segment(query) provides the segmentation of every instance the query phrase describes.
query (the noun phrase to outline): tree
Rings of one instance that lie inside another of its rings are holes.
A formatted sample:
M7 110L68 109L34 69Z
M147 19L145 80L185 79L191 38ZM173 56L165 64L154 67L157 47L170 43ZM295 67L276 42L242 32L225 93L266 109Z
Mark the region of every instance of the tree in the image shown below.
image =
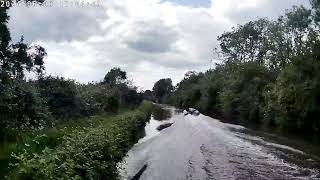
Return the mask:
M267 85L275 79L273 73L269 71L266 67L258 63L254 62L248 62L235 66L232 72L226 72L228 76L224 75L223 86L222 91L220 94L220 99L222 110L225 116L233 119L238 118L242 120L247 120L255 122L262 120L264 100L263 97L264 90Z
M172 80L169 78L165 79L161 79L155 83L153 89L153 93L157 99L157 101L161 103L163 99L164 96L170 94L173 89Z
M23 42L23 36L20 41L16 44L12 44L12 53L8 62L5 63L9 65L9 66L11 70L10 75L14 78L18 80L22 80L25 76L24 71L30 72L34 72L39 75L41 75L44 69L44 62L43 60L45 56L47 56L46 50L42 47L38 45L29 46Z
M291 45L292 43L292 52L294 56L302 55L308 53L306 46L308 44L308 40L307 38L312 30L311 28L312 22L311 10L304 8L306 7L300 6L294 6L291 10L287 11L285 15L283 20L287 29L287 36L292 40Z
M148 101L153 101L154 98L153 97L152 91L150 90L146 90L143 94L143 99L150 100Z
M186 72L184 76L184 80L190 79L191 78L198 75L197 74L195 71L189 71L187 72Z
M45 122L48 118L50 116L44 104L44 101L39 95L38 89L31 83L26 82L25 77L25 72L36 72L39 76L44 70L44 64L43 59L47 54L44 48L40 46L30 46L23 42L23 36L18 43L11 44L11 40L10 33L7 26L8 19L7 8L1 8L0 11L0 123L1 129L6 128L13 128L17 129L24 128L36 128L45 124Z
M120 83L121 83L127 79L127 75L125 71L123 71L119 68L115 68L117 67L113 68L105 75L104 82L105 83L109 84L110 86L114 86Z
M189 71L185 73L184 78L181 82L179 82L176 86L177 89L183 89L187 88L187 89L191 87L189 86L193 86L192 85L197 83L202 76L203 78L203 73L197 73L194 71Z
M128 90L121 96L123 96L123 100L126 104L131 105L139 105L142 101L143 98L142 94L138 93L137 93L136 89L132 88L128 88Z
M318 0L310 0L310 2L312 6L314 12L313 13L313 18L315 22L315 23L319 25L320 19L320 1Z
M4 58L8 56L8 49L9 43L11 40L11 38L9 30L7 26L7 24L9 17L7 14L7 8L0 8L0 57L1 63L4 59Z
M218 37L218 41L220 41L220 48L222 53L226 58L228 60L243 62L254 61L258 61L263 64L266 53L265 47L266 35L268 27L271 22L263 18L258 20L249 22L243 25L240 25L232 30L233 31L223 33L222 35Z
M41 96L46 98L46 103L53 116L58 119L68 119L81 116L83 107L82 99L79 92L76 84L73 80L69 80L62 77L55 77L49 76L41 79L37 82L40 90Z
M250 62L256 62L269 66L267 67L276 72L280 71L283 68L296 56L302 54L306 55L311 53L311 44L316 38L315 31L312 27L312 14L310 10L302 6L295 6L286 12L284 16L280 16L277 21L271 21L264 18L249 22L243 25L240 25L232 29L232 31L226 32L217 38L220 43L220 48L221 54L225 57L227 61L233 61L239 63Z
M7 75L6 71L10 71L8 69L10 68L8 63L7 62L10 56L10 52L8 47L11 40L11 38L9 30L7 26L7 23L9 18L7 14L7 8L1 8L0 11L0 66L0 81L2 84L6 84L9 79L9 75Z

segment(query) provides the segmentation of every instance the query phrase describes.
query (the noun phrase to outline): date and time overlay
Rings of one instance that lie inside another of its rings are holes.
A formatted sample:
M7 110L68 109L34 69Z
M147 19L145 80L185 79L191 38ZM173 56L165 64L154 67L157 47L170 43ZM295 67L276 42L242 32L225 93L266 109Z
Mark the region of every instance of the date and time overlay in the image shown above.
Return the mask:
M18 0L20 1L14 0L11 1L7 0L0 0L0 6L1 8L18 7L31 7L29 8L35 7L50 8L54 7L67 8L77 8L96 7L102 7L102 0L42 0L41 2L35 1L30 1Z

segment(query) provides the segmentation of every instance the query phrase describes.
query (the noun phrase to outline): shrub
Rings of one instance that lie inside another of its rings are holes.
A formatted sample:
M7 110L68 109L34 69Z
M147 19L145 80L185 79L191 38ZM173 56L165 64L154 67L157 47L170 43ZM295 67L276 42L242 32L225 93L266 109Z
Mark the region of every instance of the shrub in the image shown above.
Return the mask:
M92 115L103 111L108 98L113 94L112 90L109 85L101 84L88 84L86 85L78 85L83 106L82 109L82 114L88 115Z
M92 119L96 124L92 127L76 129L71 133L63 137L62 143L55 148L46 148L40 153L29 152L28 147L21 153L14 155L16 161L13 165L13 170L8 179L26 179L30 178L35 179L106 179L110 180L114 179L118 179L117 168L117 163L121 161L129 149L139 139L139 133L137 132L142 130L147 120L149 119L151 110L151 103L145 102L139 109L120 115L110 118L106 118L102 116L97 116Z
M115 113L117 112L119 108L119 103L120 105L118 97L114 96L110 96L112 97L107 97L109 98L105 99L104 107L104 111L107 112L111 112Z
M42 128L50 123L51 117L50 119L50 114L45 104L43 99L41 98L37 88L32 84L24 81L20 82L16 81L11 84L10 87L6 87L3 94L0 98L0 102L1 110L0 109L1 118L0 118L4 128L11 129L15 129L19 130L24 129Z
M320 126L318 121L320 113L320 106L319 102L320 96L320 72L319 74L320 63L316 60L310 59L306 59L302 58L295 61L289 66L284 69L280 74L276 83L272 87L268 94L268 98L269 112L274 114L274 116L279 117L275 121L282 127L288 128L294 131L304 131L308 133L312 132L319 133Z
M83 105L82 100L78 91L76 83L72 80L69 80L62 77L55 77L49 76L41 79L37 82L40 89L41 95L42 97L46 98L46 103L50 111L55 118L60 119L68 119L73 118L80 117L82 114L81 110L83 109Z

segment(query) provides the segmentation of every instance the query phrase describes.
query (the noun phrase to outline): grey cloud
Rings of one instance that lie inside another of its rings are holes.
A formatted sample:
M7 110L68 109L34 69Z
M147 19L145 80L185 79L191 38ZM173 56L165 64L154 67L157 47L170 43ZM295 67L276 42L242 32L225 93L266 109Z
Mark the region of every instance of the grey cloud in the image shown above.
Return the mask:
M129 39L125 40L129 48L132 48L139 51L149 53L162 53L167 52L171 50L172 46L177 39L178 35L177 32L172 29L172 27L168 27L161 23L157 22L149 22L151 23L143 22L138 22L138 23L134 25L139 28L135 34L134 32L134 36Z
M10 9L9 13L10 17L9 25L13 39L16 40L22 35L24 35L27 41L31 42L39 40L44 41L64 41L81 40L85 40L89 37L103 32L100 26L101 20L107 19L105 9L101 8L95 8L91 7L85 8L81 8L45 7L40 8L38 7L26 8L28 7L15 7Z
M240 9L236 9L236 8L226 14L235 24L242 24L255 19L263 17L263 18L266 17L270 19L274 19L284 14L286 9L290 9L292 6L297 5L302 5L309 8L310 6L309 0L268 0L263 6L246 8Z
M195 68L199 66L203 66L203 63L209 62L209 60L204 62L200 59L194 59L183 53L179 52L169 51L171 52L158 53L154 53L138 51L134 49L130 48L124 48L114 47L112 42L106 41L102 43L92 43L87 45L93 47L94 51L95 57L96 59L96 64L94 64L97 68L115 66L123 66L127 67L132 70L141 62L146 61L153 64L157 66L161 66L166 68L183 69L190 69Z

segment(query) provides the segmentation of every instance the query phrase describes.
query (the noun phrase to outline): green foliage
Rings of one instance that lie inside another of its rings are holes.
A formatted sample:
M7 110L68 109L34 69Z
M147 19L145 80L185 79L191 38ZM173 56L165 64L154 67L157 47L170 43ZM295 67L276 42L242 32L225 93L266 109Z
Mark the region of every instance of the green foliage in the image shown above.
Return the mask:
M1 82L5 85L9 85L13 81L23 81L25 77L25 72L34 72L38 74L38 75L42 75L44 68L44 64L43 59L47 54L44 48L38 45L32 46L27 45L23 41L23 36L19 43L13 44L9 47L6 47L6 50L3 50L4 52L3 56L0 62L1 66L0 77Z
M235 117L239 117L244 120L255 121L259 121L262 110L260 106L264 104L263 97L263 92L265 87L272 79L273 75L269 72L267 68L261 65L254 62L249 62L234 66L233 72L229 72L230 78L225 78L221 94L221 104L223 113L233 118Z
M220 46L219 56L226 59L220 64L216 64L216 68L208 71L204 74L199 74L192 72L188 72L183 80L177 86L170 96L166 97L166 102L183 107L195 107L206 113L227 119L243 122L252 122L279 127L287 130L320 136L319 130L320 126L320 82L320 70L319 16L319 0L310 0L314 9L310 10L302 6L295 6L275 21L264 19L259 19L234 28L230 32L226 32L219 36Z
M27 82L24 80L17 80L13 79L10 83L5 86L0 86L0 104L1 110L0 122L3 126L1 132L8 131L4 127L15 129L21 129L22 127L25 129L32 128L38 124L42 129L44 125L49 125L52 119L51 116L55 119L67 121L65 120L76 119L85 116L89 116L103 112L117 112L120 107L125 106L130 106L134 107L139 105L142 100L142 95L138 93L135 87L129 87L129 85L122 83L111 87L109 84L101 83L83 84L79 84L72 80L61 77L55 77L51 76L43 77L43 76L38 80Z
M103 111L116 113L121 106L133 105L136 106L140 104L142 100L141 96L136 90L136 88L129 87L127 84L123 83L111 86L109 84L101 83L89 84L85 85L76 83L72 80L61 77L55 77L47 76L49 77L44 77L35 82L38 86L40 90L42 97L45 97L47 105L55 118L60 119L67 119L78 118L82 116L89 116Z
M235 28L230 32L226 32L217 38L220 42L220 47L223 54L227 59L242 62L254 61L258 61L262 63L265 59L266 54L267 54L265 41L267 36L266 35L268 31L268 27L271 22L266 19L260 19L256 21L250 21L244 25L240 25L236 28Z
M81 85L76 85L79 90L82 103L83 107L81 108L82 112L82 114L88 115L92 115L93 114L98 113L104 110L107 102L107 99L114 95L113 91L110 87L110 86L103 84L91 84L83 85L79 84Z
M117 113L116 112L118 111L119 107L119 102L120 104L118 97L112 96L104 100L106 101L104 107L104 111L109 112Z
M165 97L165 102L167 103L186 108L189 107L194 107L199 109L203 111L211 111L218 112L218 100L219 92L222 86L220 76L217 72L209 71L205 74L201 73L197 73L192 71L193 72L187 72L184 78L181 82L177 84L176 88L172 95Z
M320 19L320 1L318 0L309 0L313 8L314 13L313 16L314 20L317 25L319 25Z
M215 76L215 79L213 79L206 89L205 91L207 91L207 103L205 106L205 111L211 111L211 112L216 114L220 114L220 92L222 88L222 85L220 80Z
M128 89L123 95L122 93L123 99L123 100L126 104L133 105L139 105L142 101L142 94L138 93L137 93L136 89L128 88Z
M38 91L36 87L25 82L20 83L16 82L10 88L6 89L5 95L0 96L1 116L1 123L4 125L1 127L10 128L22 129L35 128L42 128L48 124L50 119L50 114L47 109L45 105L44 101L40 96Z
M7 59L11 51L8 51L8 47L11 40L11 38L9 30L7 26L7 23L9 18L7 14L7 9L5 8L0 8L0 57L1 71L3 71L3 67L2 63L4 63L6 57ZM4 79L3 74L4 73L0 73L1 77L0 80Z
M68 119L76 117L80 117L82 113L83 105L76 83L72 80L68 80L61 77L55 77L49 76L40 79L37 81L41 94L41 96L46 98L46 103L50 111L55 118L62 119Z
M106 83L110 85L111 86L113 86L123 82L123 81L127 79L127 76L125 71L123 71L119 68L113 68L105 75L104 79L104 83Z
M311 130L315 133L319 134L319 124L320 106L319 102L320 90L319 82L320 78L320 74L318 70L320 67L320 62L314 59L310 59L298 58L289 66L282 71L278 78L277 82L273 86L271 90L268 95L271 98L268 98L269 107L273 112L277 118L275 121L284 127L297 131L303 131L307 132Z
M44 103L44 100L40 97L37 89L34 85L30 84L25 81L25 72L34 72L40 76L44 70L43 59L47 54L44 48L40 46L29 46L23 42L23 36L19 42L15 44L10 44L11 42L10 34L7 25L8 20L7 9L2 7L0 10L0 126L0 135L4 135L9 128L14 129L24 129L28 128L32 129L37 128L43 128L49 119L50 115Z
M114 86L114 94L119 97L120 101L120 103L126 106L134 106L132 107L139 105L142 101L142 94L137 92L137 87L135 87L131 85L128 83L120 83L122 84L118 84L115 88Z
M42 152L36 153L29 150L32 145L27 144L23 152L14 155L16 162L12 166L14 169L8 179L96 179L118 179L117 168L117 163L121 161L129 149L138 139L138 131L142 130L146 122L149 118L151 110L151 103L145 102L139 109L120 115L110 118L106 118L103 116L97 116L92 118L92 122L95 122L93 126L84 128L76 129L62 138L62 143L54 148L44 148Z
M162 102L162 98L166 95L168 94L173 90L172 81L169 77L168 79L161 79L155 83L153 89L153 93L159 102Z

